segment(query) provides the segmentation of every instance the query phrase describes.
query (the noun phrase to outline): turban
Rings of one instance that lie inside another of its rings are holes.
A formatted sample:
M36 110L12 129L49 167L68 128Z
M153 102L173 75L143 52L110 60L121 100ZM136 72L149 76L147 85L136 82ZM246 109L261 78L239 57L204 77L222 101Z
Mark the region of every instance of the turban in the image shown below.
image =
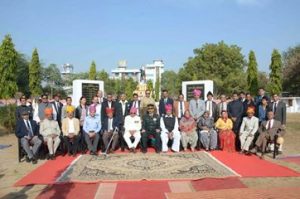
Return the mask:
M166 112L171 111L172 111L172 105L170 104L166 104L165 107Z
M92 104L91 106L90 104L89 111L90 112L96 112L96 108L94 104Z
M112 108L106 107L106 114L111 114L109 113L113 114L114 112L114 108Z
M137 112L137 108L133 107L131 107L130 112L131 113L132 113L136 114Z
M255 112L255 108L252 106L251 106L247 108L247 113L251 113L254 114Z
M45 108L44 113L46 115L52 115L53 111L52 108Z
M200 96L201 94L201 90L197 89L194 89L193 94L196 96Z
M69 113L73 113L75 109L73 106L69 106L69 104L66 108L66 112Z

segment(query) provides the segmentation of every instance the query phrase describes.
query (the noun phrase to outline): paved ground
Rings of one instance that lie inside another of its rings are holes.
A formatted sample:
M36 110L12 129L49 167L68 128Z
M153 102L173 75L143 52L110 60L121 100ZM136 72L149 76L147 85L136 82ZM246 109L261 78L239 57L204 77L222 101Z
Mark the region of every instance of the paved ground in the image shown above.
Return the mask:
M6 135L3 129L0 127L0 144L9 144L13 146L5 149L0 150L0 198L34 198L46 187L43 185L39 185L24 187L13 187L13 184L19 179L43 163L43 161L39 161L37 165L28 164L27 162L18 163L17 154L17 138L13 135ZM292 155L300 155L300 123L300 114L288 114L287 135L286 133L285 139L284 152L283 156ZM255 188L278 187L293 187L297 186L300 187L300 177L291 177L287 178L241 178L242 182L249 187ZM283 161L270 159L270 160L283 165L287 166L300 172L300 166L292 163L287 163Z

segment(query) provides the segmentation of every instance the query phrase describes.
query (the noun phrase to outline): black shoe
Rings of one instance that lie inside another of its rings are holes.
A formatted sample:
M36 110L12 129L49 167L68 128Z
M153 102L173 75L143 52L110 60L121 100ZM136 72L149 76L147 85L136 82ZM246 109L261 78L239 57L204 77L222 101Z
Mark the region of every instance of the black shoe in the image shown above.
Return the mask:
M124 152L125 150L124 146L123 148L122 146L121 151Z
M143 154L147 153L147 150L142 150L142 153L145 153Z
M27 155L26 158L26 162L28 163L32 161L32 158L29 158Z
M32 164L37 164L37 159L36 158L32 158Z
M50 160L52 155L48 154L47 153L46 159L49 160Z
M51 156L50 154L50 159L53 160L55 160L56 159L54 154L52 154Z
M68 156L72 156L72 153L70 152L68 152Z

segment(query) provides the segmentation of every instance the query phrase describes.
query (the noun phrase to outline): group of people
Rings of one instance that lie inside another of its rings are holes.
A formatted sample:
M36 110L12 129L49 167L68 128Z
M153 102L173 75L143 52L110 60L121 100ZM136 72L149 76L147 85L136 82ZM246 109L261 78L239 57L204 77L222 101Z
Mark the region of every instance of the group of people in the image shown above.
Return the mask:
M274 93L272 102L265 94L264 90L260 87L259 95L254 98L248 93L233 93L231 99L227 99L225 95L220 95L220 103L213 99L213 93L208 92L206 101L201 99L201 90L197 89L193 91L194 98L189 101L185 101L181 93L175 101L169 97L168 90L162 90L162 96L157 107L150 90L146 90L145 97L140 100L137 94L133 94L131 102L127 100L125 94L121 94L116 101L110 93L105 98L100 90L93 98L91 104L87 105L87 99L82 95L78 108L73 106L71 97L66 97L66 103L62 105L59 93L55 95L53 101L49 102L47 95L42 95L39 103L32 103L23 96L19 99L21 104L17 107L16 114L17 121L16 130L16 135L19 139L22 147L27 153L27 160L36 163L40 146L44 144L48 149L50 159L54 159L57 150L61 145L69 155L75 155L80 151L87 149L91 155L98 155L98 149L106 153L112 153L120 147L123 152L127 146L129 151L135 153L139 143L142 152L147 153L148 145L152 145L157 153L168 152L170 147L172 152L187 151L189 147L191 151L202 148L207 151L219 149L232 152L237 150L248 155L260 150L263 155L268 146L280 141L279 151L282 151L283 136L285 132L286 116L286 105L280 100L278 95Z

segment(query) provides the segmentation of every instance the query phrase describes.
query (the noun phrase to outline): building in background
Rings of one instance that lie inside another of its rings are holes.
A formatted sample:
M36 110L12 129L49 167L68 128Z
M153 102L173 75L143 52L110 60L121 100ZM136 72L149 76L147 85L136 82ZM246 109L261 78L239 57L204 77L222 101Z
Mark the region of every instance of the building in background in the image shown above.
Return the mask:
M146 82L150 80L153 82L153 86L155 86L156 81L158 78L159 82L161 82L161 78L162 74L164 71L164 65L163 60L154 60L152 64L147 64L141 67L143 68L145 72L145 76Z
M72 84L67 84L67 82L70 82L70 77L74 72L74 68L72 64L67 63L60 66L62 67L61 74L63 80L65 84L64 83L63 89L66 93L68 95L72 94Z
M125 60L120 60L118 63L118 68L111 71L112 75L111 78L114 79L126 79L131 78L136 81L140 82L140 76L141 72L140 69L128 69L127 66L127 61Z

